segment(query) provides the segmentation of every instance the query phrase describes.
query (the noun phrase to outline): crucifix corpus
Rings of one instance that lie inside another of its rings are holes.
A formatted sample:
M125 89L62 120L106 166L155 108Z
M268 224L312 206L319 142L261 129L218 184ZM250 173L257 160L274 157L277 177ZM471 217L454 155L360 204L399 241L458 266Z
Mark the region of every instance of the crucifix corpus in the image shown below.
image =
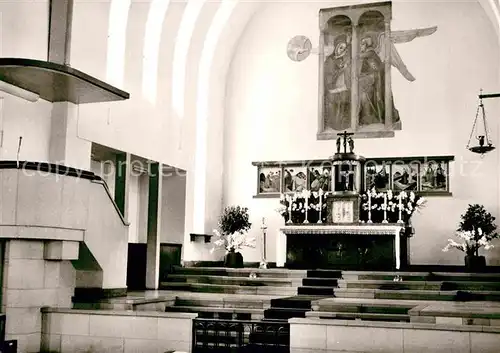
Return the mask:
M349 144L350 153L353 153L354 149L354 141L352 137L351 136L355 134L353 133L349 133L346 131L342 132L344 133L338 133L337 136L338 136L336 144L337 144L337 153L341 153L341 148L342 140L343 138L343 149L344 149L343 153L347 153L347 147Z

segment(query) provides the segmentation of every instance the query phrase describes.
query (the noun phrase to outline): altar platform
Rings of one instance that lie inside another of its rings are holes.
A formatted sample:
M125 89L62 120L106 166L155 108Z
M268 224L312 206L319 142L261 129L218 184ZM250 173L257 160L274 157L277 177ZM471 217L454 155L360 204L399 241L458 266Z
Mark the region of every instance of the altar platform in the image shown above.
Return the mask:
M360 270L399 270L406 269L409 264L409 238L405 232L404 224L394 223L354 223L352 224L299 224L287 225L281 228L277 246L277 265L292 269L322 268L327 269Z

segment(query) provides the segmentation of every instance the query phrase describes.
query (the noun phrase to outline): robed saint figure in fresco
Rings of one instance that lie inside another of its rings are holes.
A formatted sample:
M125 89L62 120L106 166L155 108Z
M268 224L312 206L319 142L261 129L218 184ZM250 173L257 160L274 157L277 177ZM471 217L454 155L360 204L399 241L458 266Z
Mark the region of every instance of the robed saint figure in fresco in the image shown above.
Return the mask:
M327 57L325 61L325 79L324 83L325 91L325 129L342 130L350 128L351 124L351 36L348 34L341 34L334 39L334 45L332 54Z
M323 131L340 131L352 128L351 111L357 105L358 125L361 129L372 126L370 130L385 125L385 107L392 109L391 129L401 129L401 123L399 113L390 94L391 101L386 103L385 84L386 77L385 52L388 44L390 52L389 58L391 66L396 68L403 77L410 81L415 80L398 53L395 44L410 42L416 38L431 35L437 30L437 26L426 28L397 31L390 32L390 38L388 42L384 32L369 30L360 34L358 43L352 43L352 36L348 26L336 36L328 33L324 50L325 56L323 75L324 92L323 105ZM359 49L356 78L351 77L352 61L352 45L358 45ZM351 102L352 81L358 79L358 102Z
M371 36L367 36L360 40L360 64L359 87L359 125L363 126L375 124L385 124L385 65L378 54L375 50L376 47ZM399 120L399 114L392 101L389 106L392 108L392 122L396 124Z

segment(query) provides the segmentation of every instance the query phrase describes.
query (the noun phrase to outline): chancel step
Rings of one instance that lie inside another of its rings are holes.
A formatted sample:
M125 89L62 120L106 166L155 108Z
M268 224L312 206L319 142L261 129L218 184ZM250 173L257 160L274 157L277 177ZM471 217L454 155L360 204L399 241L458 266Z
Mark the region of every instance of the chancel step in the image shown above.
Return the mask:
M401 271L399 272L393 271L342 271L342 279L347 280L393 280L397 275L404 281L450 281L455 282L459 281L482 282L500 282L500 274L494 273L471 273L449 272L409 272Z
M472 290L479 291L483 290L488 291L500 291L500 282L491 282L459 281L428 281L406 280L396 282L392 280L361 280L338 280L338 288L354 288L379 289L392 290L390 289L399 290L407 289L422 290L446 291L455 290Z
M333 296L334 294L334 290L332 287L322 286L302 286L298 288L298 294L301 295L314 295Z
M302 285L305 286L312 286L312 287L316 286L323 287L321 286L333 287L337 287L338 285L338 281L340 281L336 278L314 278L309 277L302 279Z
M410 322L410 315L406 314L373 313L347 312L331 312L311 311L306 313L306 317L313 317L323 319L353 320L381 321L409 322Z
M242 320L258 320L264 318L264 309L242 308L231 308L200 306L179 306L178 305L174 306L166 307L165 312L172 312L198 313L198 317L203 318L229 319Z
M275 278L304 278L307 274L307 270L293 270L274 268L269 269L247 268L235 268L213 267L174 267L173 274L196 275L207 275L218 276L241 277L248 277L252 274L256 274L258 278L264 278L268 277Z
M228 285L223 285L199 283L186 283L166 282L162 282L161 289L176 290L196 292L224 293L237 294L259 294L282 295L292 295L296 293L296 287L262 286L250 286Z
M298 286L302 283L302 278L284 278L276 277L276 278L265 276L267 277L260 277L252 278L248 277L232 276L205 275L181 274L172 274L168 276L168 280L162 284L165 284L170 282L189 283L221 284L224 285L253 286Z
M363 298L386 299L417 300L425 300L438 301L442 300L453 301L500 301L500 291L451 291L427 290L388 289L351 288L339 288L335 290L335 297L342 298Z

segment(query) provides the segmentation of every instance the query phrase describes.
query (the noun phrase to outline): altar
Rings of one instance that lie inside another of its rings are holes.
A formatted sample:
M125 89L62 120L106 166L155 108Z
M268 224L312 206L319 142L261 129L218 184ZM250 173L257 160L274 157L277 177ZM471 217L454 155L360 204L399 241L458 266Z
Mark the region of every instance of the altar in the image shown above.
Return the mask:
M409 239L406 235L404 224L359 224L341 225L307 224L305 225L291 225L280 228L277 250L279 251L277 265L292 269L331 268L335 269L378 270L398 270L405 269L409 263L409 253L408 249Z
M337 142L337 152L330 158L332 169L332 177L327 191L320 190L316 191L304 190L281 197L281 212L286 224L281 227L277 245L277 266L298 269L327 268L350 270L399 270L407 268L409 264L409 239L412 235L411 216L421 205L423 200L413 192L400 191L396 193L390 189L378 190L365 184L364 166L365 158L354 153L354 142L349 132L340 133Z

